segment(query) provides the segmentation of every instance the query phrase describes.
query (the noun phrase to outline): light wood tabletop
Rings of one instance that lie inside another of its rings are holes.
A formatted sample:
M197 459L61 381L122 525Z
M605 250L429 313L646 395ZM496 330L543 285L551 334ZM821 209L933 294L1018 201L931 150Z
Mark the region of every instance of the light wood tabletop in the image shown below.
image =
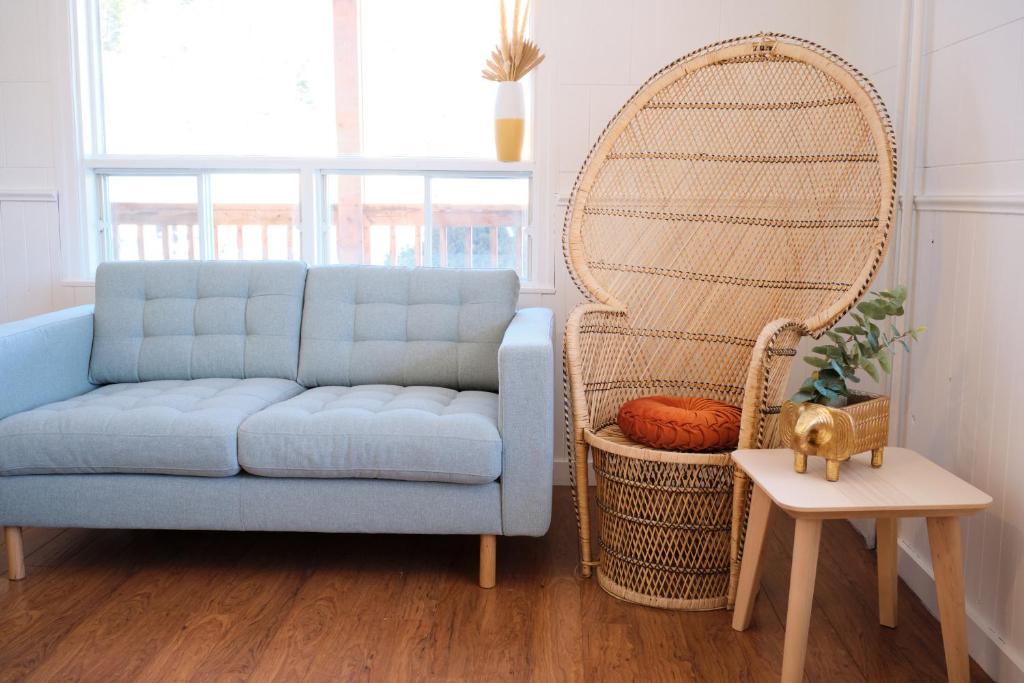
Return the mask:
M790 449L740 450L733 454L734 461L779 507L802 516L841 517L917 516L922 517L945 515L968 514L986 507L993 501L990 496L914 451L904 448L886 447L883 467L874 469L870 465L870 452L856 455L842 465L840 482L830 482L825 479L825 459L810 457L806 474L796 474L793 467L793 453Z
M825 479L825 459L810 457L805 474L794 472L794 453L788 449L740 450L733 454L734 463L754 482L732 628L741 632L749 626L760 581L765 534L773 508L777 507L796 520L782 672L782 680L788 683L802 681L821 532L822 519L865 517L876 518L879 610L879 623L893 629L897 623L897 552L898 520L902 517L926 517L934 571L948 678L958 683L970 680L959 517L986 508L993 498L914 451L904 448L886 447L883 467L871 468L869 452L856 455L843 464L839 482Z

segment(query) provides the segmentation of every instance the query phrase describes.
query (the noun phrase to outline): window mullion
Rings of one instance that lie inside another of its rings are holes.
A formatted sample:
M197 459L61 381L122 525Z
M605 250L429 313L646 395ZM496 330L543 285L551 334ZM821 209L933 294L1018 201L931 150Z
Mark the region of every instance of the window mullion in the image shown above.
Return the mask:
M197 175L197 187L199 223L199 233L198 237L199 243L200 259L207 260L215 258L214 245L214 224L212 198L209 173L204 172Z
M107 180L105 176L94 175L96 205L94 214L96 218L99 235L101 260L116 260L115 240L113 233L114 228L112 219L107 186Z
M434 231L433 218L431 179L432 175L426 174L423 177L424 192L423 211L424 235L422 241L424 247L423 260L422 265L431 267L434 263L433 254L433 229Z
M299 215L300 251L301 259L309 264L315 264L321 262L321 247L322 237L321 232L318 228L321 224L317 198L317 171L310 167L303 167L299 173L300 192L299 201Z

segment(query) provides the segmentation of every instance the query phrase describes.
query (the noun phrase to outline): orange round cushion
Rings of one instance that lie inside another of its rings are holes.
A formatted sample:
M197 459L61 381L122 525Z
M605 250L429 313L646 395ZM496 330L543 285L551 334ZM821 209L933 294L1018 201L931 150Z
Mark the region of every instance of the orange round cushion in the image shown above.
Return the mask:
M695 397L649 396L625 402L619 409L617 421L622 432L636 442L661 449L683 450L693 452L731 450L738 445L741 410L728 404L710 399Z

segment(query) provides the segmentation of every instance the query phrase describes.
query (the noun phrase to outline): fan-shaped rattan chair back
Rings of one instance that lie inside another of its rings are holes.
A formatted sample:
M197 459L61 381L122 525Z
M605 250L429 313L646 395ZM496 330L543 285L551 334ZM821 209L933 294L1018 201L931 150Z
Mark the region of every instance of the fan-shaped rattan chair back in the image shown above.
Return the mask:
M639 89L610 122L591 151L578 176L566 218L564 248L569 270L583 293L594 303L575 311L567 328L566 350L578 454L585 433L613 428L619 405L637 396L662 393L706 396L745 408L741 447L764 447L774 440L773 422L795 342L779 345L779 335L820 334L838 320L867 289L885 252L893 213L896 170L894 139L884 106L871 84L840 58L811 43L783 35L765 34L710 45L664 68ZM778 373L761 366L771 352L787 356ZM765 328L773 321L780 321L769 335Z

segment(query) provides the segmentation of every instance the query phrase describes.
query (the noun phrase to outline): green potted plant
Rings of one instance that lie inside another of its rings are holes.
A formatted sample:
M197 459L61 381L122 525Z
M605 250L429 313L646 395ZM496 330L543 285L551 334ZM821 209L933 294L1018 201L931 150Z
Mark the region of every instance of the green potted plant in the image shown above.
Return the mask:
M840 463L856 453L871 450L873 467L882 466L883 450L888 437L889 397L857 392L849 385L861 382L857 373L862 370L878 382L882 373L891 374L893 356L900 348L909 352L909 341L916 341L925 328L915 327L901 331L890 322L886 331L881 328L889 318L903 315L907 291L901 286L892 290L872 293L872 297L858 304L851 316L855 323L838 327L825 333L832 343L815 346L803 360L815 369L796 392L783 406L780 418L780 433L783 443L794 450L796 472L806 472L807 455L821 455L827 459L826 478L831 481L838 480Z

